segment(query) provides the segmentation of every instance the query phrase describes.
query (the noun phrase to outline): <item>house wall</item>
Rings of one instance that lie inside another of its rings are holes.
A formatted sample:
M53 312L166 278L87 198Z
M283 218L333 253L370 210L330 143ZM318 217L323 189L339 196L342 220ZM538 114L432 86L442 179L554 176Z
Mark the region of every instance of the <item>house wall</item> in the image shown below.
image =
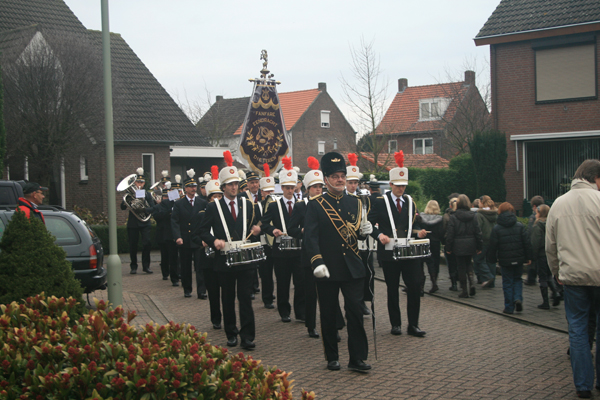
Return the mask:
M401 134L391 135L388 140L397 140L397 147L398 151L402 150L406 154L414 154L414 147L413 145L414 139L421 138L433 138L433 153L445 158L445 150L447 147L444 142L444 138L440 131L434 131L432 132L428 132L412 134ZM387 145L381 150L388 153L388 147Z
M318 155L318 141L325 141L325 153L334 151L334 139L337 139L337 151L343 151L356 152L356 137L354 128L349 124L333 100L326 91L322 90L313 103L296 123L292 130L292 149L293 153L292 160L294 166L298 166L303 174L308 171L307 158L314 155L319 161L322 155ZM330 111L330 128L321 128L321 110L325 110Z
M534 51L531 47L531 40L512 43L491 45L491 75L493 99L493 119L495 128L506 133L508 159L505 172L507 191L507 201L514 205L516 209L521 209L524 197L523 182L523 143L519 141L518 160L514 141L509 140L511 135L598 130L600 126L600 100L570 101L535 105L535 76ZM600 59L600 52L596 42L596 56ZM596 69L600 64L597 58Z

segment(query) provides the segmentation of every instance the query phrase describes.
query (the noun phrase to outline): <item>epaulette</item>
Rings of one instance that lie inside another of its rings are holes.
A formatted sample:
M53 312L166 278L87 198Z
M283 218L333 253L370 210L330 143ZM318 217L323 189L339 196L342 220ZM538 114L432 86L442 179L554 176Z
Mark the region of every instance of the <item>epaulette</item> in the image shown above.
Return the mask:
M348 195L352 196L356 198L360 197L358 196L357 195L348 193Z
M313 200L323 195L321 194L311 197L309 197L309 201L312 200Z
M383 199L383 196L378 196L377 199Z

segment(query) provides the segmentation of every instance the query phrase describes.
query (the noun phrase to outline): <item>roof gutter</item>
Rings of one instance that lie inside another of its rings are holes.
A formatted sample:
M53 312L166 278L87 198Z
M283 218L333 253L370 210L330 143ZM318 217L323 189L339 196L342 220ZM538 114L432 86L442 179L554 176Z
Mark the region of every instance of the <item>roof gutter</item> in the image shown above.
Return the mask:
M477 37L473 39L477 46L491 44L495 43L494 39L505 37L513 37L519 35L524 35L528 34L541 33L554 30L574 28L579 27L583 27L593 25L600 25L600 21L589 21L591 22L572 24L568 25L543 28L529 30L516 32L504 33L500 34Z

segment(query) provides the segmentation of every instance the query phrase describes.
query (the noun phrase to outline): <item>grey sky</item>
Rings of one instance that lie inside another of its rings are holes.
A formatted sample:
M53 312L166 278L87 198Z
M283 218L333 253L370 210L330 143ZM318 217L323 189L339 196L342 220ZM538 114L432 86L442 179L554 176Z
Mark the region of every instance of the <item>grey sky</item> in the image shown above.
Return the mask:
M269 68L282 83L277 90L284 92L316 88L318 82L326 82L330 94L344 112L348 113L342 97L340 75L350 76L350 47L358 44L362 35L368 41L374 39L383 72L390 82L389 95L390 102L397 89L397 78L407 78L410 86L433 84L447 80L448 72L461 81L465 64L477 60L478 84L489 80L489 46L475 47L473 39L500 1L495 0L363 1L330 1L274 2L265 7L265 3L245 1L225 1L209 2L194 0L109 0L111 31L121 35L169 93L181 99L202 100L206 99L206 89L211 93L212 101L217 94L228 98L249 96L253 86L247 79L257 77L261 68L260 51L266 49L269 55ZM101 30L100 1L80 0L64 0L87 28Z

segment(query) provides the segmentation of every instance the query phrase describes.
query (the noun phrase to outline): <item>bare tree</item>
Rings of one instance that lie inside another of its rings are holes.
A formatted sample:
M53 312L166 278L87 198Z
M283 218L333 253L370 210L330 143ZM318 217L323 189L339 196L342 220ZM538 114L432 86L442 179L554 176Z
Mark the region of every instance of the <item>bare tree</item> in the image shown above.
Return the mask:
M7 159L28 157L30 179L45 185L59 182L60 162L79 161L79 157L72 157L88 148L103 128L102 63L98 51L85 36L63 33L38 31L32 36L24 36L21 43L13 46L3 54L2 66L5 94L5 120L7 136Z
M351 77L347 79L342 75L340 79L344 95L344 101L351 109L354 115L353 122L357 124L360 135L370 135L369 140L363 140L361 144L362 150L373 153L375 173L384 169L379 165L381 153L387 153L386 149L390 134L393 130L392 126L379 127L386 110L387 92L389 85L382 76L379 57L374 51L374 40L367 42L361 36L360 43L357 47L350 47L351 62L350 67Z

